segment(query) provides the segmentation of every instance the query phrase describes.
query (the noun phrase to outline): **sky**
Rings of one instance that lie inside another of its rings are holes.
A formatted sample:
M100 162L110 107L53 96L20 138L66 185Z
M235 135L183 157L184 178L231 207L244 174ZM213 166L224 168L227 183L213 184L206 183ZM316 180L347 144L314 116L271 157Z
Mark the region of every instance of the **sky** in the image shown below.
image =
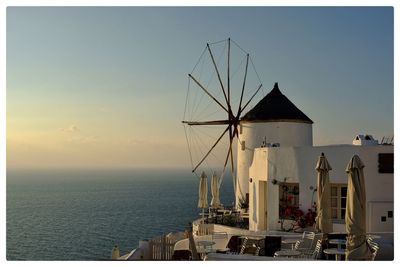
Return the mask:
M207 42L219 41L230 37L249 52L266 91L272 90L274 82L278 82L282 92L313 121L314 145L351 143L356 134L371 134L380 141L383 136L392 136L394 131L393 20L393 8L387 7L167 7L8 7L6 15L7 78L6 121L7 168L189 168L188 151L181 122L184 110L188 79L187 75L192 70Z

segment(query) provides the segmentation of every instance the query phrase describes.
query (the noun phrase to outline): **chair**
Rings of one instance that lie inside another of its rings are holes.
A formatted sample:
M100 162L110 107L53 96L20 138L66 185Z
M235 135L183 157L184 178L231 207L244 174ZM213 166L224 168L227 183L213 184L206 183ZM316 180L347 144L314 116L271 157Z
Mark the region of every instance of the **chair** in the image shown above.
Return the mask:
M318 259L320 256L322 249L322 240L320 239L318 240L317 240L315 248L312 254L311 255L311 259Z
M299 250L301 249L300 246L302 244L303 240L297 240L291 248L280 248L276 251L280 250L278 251L283 250Z
M302 240L298 240L298 242L297 240L294 246L294 250L296 250L300 249L300 245L303 241Z
M314 250L313 248L315 236L315 233L313 232L304 231L302 237L302 239L297 242L296 241L295 248L297 250L302 251L307 254L307 253L310 254Z
M369 245L373 244L377 244L377 243L373 241L373 239L369 236L367 236L366 239L367 244Z
M368 241L368 240L367 238L367 243L372 250L372 255L371 260L374 261L376 257L379 250L379 244L376 243L372 241Z
M248 237L245 237L243 240L243 241L239 254L244 254L244 252L246 248L248 240Z
M299 256L299 258L308 259L318 259L320 256L322 249L322 240L317 240L316 244L314 249L299 249L299 244L301 244L301 240L297 241L294 247L294 251L295 250L302 252L302 255Z
M304 231L303 234L302 238L305 243L308 239L309 240L309 244L310 243L308 248L311 249L312 249L315 237L315 232L310 232Z
M248 254L256 256L259 256L260 250L261 248L253 244L253 245L249 247L245 247L242 253L242 250L240 254Z

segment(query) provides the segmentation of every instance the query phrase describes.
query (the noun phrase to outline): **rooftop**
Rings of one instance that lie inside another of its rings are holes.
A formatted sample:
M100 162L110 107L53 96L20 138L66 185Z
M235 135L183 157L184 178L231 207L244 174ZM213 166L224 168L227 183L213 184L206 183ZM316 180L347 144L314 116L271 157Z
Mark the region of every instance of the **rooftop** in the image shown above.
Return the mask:
M314 122L292 103L286 96L282 94L278 87L278 83L275 83L274 88L252 109L244 115L241 119L243 121L258 121L263 122L274 121L297 122L308 123L312 124Z

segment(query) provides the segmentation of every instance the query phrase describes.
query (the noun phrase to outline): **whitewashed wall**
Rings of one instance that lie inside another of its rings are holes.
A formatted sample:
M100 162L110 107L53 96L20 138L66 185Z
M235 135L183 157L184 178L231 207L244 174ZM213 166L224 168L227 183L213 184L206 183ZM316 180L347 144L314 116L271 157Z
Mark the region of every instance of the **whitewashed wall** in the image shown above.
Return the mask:
M254 149L261 146L265 138L267 143L280 143L280 147L299 146L312 146L313 135L312 134L312 124L295 122L241 122L239 134L237 160L236 206L238 204L239 198L244 198L246 193L249 193L249 168L253 160ZM245 141L245 150L242 150L241 142Z
M250 188L250 200L259 200L263 197L257 196L259 181L267 181L267 229L272 230L277 230L281 227L278 222L279 218L279 186L271 183L273 179L283 182L286 177L286 182L298 182L300 191L299 200L301 209L307 211L311 204L312 193L310 186L316 187L316 172L315 167L319 156L323 151L333 169L330 173L330 177L331 183L342 183L347 184L348 177L345 171L348 162L354 154L358 154L365 165L364 172L366 185L367 207L367 218L379 216L380 219L380 214L371 214L374 203L387 203L383 206L389 208L393 205L394 193L394 174L378 173L378 153L393 153L393 146L366 146L338 145L337 146L301 147L259 148L255 150L254 159L249 171L252 182ZM249 222L250 230L261 230L264 226L258 217L263 215L259 214L257 201L250 201ZM367 220L367 230L371 232L374 231L393 231L393 218L378 229L371 229L370 220ZM334 224L334 231L344 231L344 224Z

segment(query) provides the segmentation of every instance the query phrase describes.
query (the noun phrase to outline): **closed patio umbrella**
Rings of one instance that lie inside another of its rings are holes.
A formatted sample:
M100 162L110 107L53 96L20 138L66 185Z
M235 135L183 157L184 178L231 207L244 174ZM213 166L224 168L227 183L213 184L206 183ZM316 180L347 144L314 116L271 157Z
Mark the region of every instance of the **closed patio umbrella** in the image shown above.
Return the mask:
M348 184L347 193L346 214L345 218L347 237L346 248L347 246L346 255L346 260L367 260L371 259L372 253L366 241L366 200L364 176L363 169L364 165L358 155L354 155L351 159L347 166L346 171L348 174Z
M206 208L208 208L208 193L207 180L207 176L203 171L200 177L199 186L199 191L198 208L199 208L203 209L203 218L204 216L204 209Z
M214 172L212 177L211 184L211 188L212 198L211 203L210 203L213 208L219 208L221 204L220 202L219 193L219 178L215 172Z
M324 239L326 239L328 233L332 232L333 228L331 218L331 195L330 190L329 171L332 169L328 161L324 155L324 153L322 153L317 162L316 168L317 172L317 209L316 226L316 230L322 232L324 235Z

